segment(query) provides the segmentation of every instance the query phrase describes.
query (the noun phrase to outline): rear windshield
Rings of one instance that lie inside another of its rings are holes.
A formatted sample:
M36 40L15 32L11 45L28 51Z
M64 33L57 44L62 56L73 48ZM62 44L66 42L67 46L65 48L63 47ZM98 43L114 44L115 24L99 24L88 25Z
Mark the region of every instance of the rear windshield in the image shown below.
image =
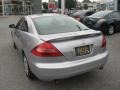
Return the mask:
M85 15L87 11L79 11L75 13L72 15L77 15L84 16Z
M66 16L58 15L54 15L56 16L45 16L33 18L33 21L36 28L39 34L41 35L56 34L62 33L73 32L86 30L90 29L84 25L76 20L70 17Z
M104 17L110 13L112 12L110 11L100 11L102 12L98 12L96 13L91 15L91 17Z

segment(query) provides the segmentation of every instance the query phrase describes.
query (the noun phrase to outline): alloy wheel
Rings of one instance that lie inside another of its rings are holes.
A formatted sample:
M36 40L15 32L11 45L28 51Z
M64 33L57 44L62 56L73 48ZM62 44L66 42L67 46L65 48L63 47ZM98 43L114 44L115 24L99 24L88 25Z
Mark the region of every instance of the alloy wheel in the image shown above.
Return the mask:
M111 26L109 28L108 34L109 32L109 36L110 35L114 34L114 28L115 27Z
M28 59L24 56L23 60L24 58L24 70L27 76L28 76L29 72L29 66L27 60Z

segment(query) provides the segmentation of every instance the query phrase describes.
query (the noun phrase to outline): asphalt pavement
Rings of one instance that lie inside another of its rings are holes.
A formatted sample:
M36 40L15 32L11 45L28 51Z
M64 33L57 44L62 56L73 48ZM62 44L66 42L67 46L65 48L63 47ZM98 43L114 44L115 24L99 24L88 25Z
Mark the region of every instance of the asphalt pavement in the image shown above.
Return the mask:
M24 72L22 59L21 56L18 51L13 48L12 39L10 34L10 30L8 27L9 24L16 23L20 17L16 17L11 16L13 17L0 17L0 90L120 90L120 33L112 35L113 36L107 36L107 47L109 51L109 59L106 65L103 70L96 70L80 75L71 78L60 80L58 80L57 83L53 82L45 82L38 80L34 80L32 81L28 79L27 78Z

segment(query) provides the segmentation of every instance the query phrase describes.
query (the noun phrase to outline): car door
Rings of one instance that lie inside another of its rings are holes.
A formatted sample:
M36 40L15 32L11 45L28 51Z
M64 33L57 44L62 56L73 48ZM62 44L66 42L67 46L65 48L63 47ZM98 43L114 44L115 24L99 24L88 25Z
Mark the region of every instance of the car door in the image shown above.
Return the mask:
M21 51L23 48L23 39L22 41L23 37L22 35L24 35L21 33L26 32L28 32L28 27L27 22L24 17L18 27L17 29L17 26L15 32L16 30L16 36L17 48Z

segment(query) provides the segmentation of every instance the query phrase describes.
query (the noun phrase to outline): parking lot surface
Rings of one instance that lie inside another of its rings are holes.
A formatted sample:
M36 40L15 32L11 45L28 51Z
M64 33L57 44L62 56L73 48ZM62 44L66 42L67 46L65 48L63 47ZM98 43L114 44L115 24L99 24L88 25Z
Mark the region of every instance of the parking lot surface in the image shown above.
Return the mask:
M19 17L12 16L10 17L0 17L0 90L120 90L120 33L112 35L113 36L106 36L107 38L107 47L110 55L107 63L103 70L96 70L80 75L71 78L60 80L59 79L57 83L53 82L45 82L38 80L34 80L32 81L27 79L27 78L24 72L22 59L18 51L13 48L12 43L12 39L10 34L10 30L8 27L9 24L15 23L18 21Z

